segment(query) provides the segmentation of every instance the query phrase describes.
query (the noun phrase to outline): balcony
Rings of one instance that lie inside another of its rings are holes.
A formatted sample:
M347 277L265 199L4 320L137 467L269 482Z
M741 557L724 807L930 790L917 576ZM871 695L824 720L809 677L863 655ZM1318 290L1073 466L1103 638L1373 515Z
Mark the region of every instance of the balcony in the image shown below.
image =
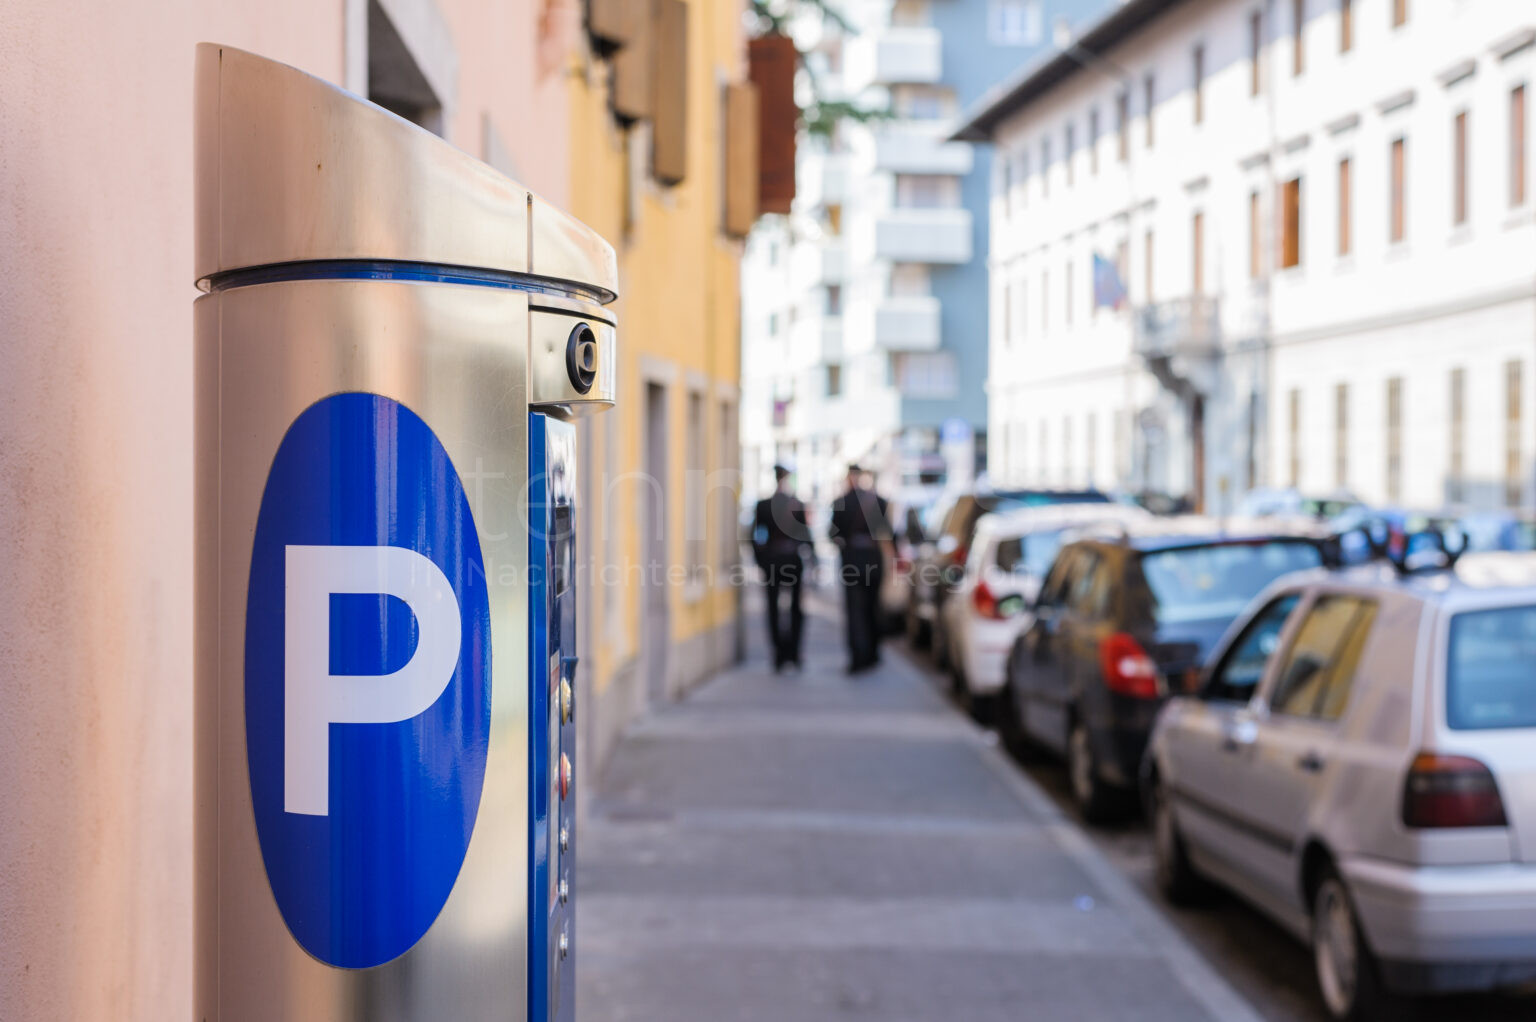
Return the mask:
M1216 386L1221 350L1221 326L1219 305L1216 299L1202 296L1190 297L1147 305L1135 312L1133 347L1162 386L1183 399L1194 393L1210 394Z
M845 80L850 94L856 94L869 86L880 85L935 83L942 78L942 39L938 30L931 27L888 27L882 30L853 37L848 44L845 55Z
M846 281L846 254L844 246L840 242L828 241L823 243L819 250L819 261L818 284L840 284Z
M894 262L908 262L938 264L961 264L971 261L973 254L971 213L963 208L894 208L879 214L874 221L874 250L877 258Z
M805 208L839 205L847 200L848 160L847 154L816 152L805 155L801 160L797 189L798 193L797 204Z
M946 121L942 122L885 126L877 132L875 138L875 167L880 171L903 174L948 175L962 176L970 173L974 164L973 149L968 143L942 141L951 125Z
M890 351L929 351L938 349L941 343L941 305L936 297L925 295L889 296L880 300L874 310L876 344Z

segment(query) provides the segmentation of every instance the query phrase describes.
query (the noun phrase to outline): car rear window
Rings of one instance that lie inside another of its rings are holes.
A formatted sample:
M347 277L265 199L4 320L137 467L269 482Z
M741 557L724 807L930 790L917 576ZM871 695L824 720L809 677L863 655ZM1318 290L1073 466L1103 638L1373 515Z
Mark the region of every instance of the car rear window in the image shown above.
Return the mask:
M1536 727L1536 642L1536 606L1519 606L1455 614L1451 619L1447 672L1447 717L1450 728L1461 730Z
M1322 555L1314 544L1294 539L1182 547L1144 553L1140 564L1153 600L1156 620L1165 623L1236 617L1260 591L1275 579L1290 572L1319 567Z
M1057 530L1030 533L1021 537L1007 538L999 541L996 554L996 566L1003 571L1026 573L1042 578L1053 562L1062 542L1062 532Z

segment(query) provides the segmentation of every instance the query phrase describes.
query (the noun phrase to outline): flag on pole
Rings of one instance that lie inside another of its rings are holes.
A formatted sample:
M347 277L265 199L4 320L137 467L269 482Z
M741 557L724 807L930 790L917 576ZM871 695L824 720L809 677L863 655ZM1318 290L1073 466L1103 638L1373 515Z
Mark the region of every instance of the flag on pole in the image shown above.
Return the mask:
M1094 252L1093 259L1093 290L1095 306L1107 306L1118 310L1128 299L1127 291L1115 263Z

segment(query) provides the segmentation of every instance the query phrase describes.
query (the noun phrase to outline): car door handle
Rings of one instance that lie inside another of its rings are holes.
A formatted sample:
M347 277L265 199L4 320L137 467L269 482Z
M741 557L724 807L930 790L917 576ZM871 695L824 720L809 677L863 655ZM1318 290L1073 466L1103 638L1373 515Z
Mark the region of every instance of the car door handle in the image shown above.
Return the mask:
M1224 731L1221 748L1226 752L1235 753L1243 751L1253 746L1257 737L1257 729L1251 721L1234 725Z
M1318 773L1322 771L1325 765L1324 759L1315 751L1310 751L1296 760L1296 765L1300 770L1311 773Z

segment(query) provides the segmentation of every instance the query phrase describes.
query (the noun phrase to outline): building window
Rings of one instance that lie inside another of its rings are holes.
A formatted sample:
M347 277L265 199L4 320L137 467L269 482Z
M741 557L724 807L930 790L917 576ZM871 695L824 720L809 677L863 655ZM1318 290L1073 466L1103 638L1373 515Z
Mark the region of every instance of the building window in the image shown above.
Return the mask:
M954 117L958 110L958 100L954 89L947 86L928 84L901 84L893 87L891 93L891 105L896 114L905 119L929 121Z
M1298 266L1301 261L1301 212L1300 208L1301 194L1301 179L1298 177L1282 183L1280 199L1281 231L1279 261L1281 268L1290 268Z
M1263 36L1262 12L1256 10L1250 14L1249 23L1250 96L1260 95L1262 82L1261 67Z
M826 228L829 234L835 237L841 235L841 225L842 205L834 203L827 206L825 216Z
M706 510L708 504L706 494L707 475L705 453L704 397L699 391L690 391L687 401L687 466L685 484L686 502L685 539L689 577L694 583L702 583L707 570L708 556Z
M1386 383L1386 473L1385 488L1388 501L1395 503L1401 501L1402 433L1402 392L1403 382L1401 377L1392 377Z
M1453 123L1453 224L1460 225L1466 223L1468 211L1467 180L1467 113L1464 109L1456 114Z
M992 0L990 9L989 34L991 42L995 45L1036 45L1041 41L1043 30L1043 16L1041 0Z
M891 15L891 25L898 27L926 27L929 23L929 7L928 0L895 0Z
M826 316L834 317L842 315L842 290L841 285L835 284L826 285L824 312Z
M949 175L921 174L898 174L895 178L895 204L897 208L914 209L951 208L958 206L961 200L959 179Z
M953 353L947 351L925 352L899 353L894 356L895 383L901 394L906 397L922 399L951 399L958 393L958 375Z
M1144 240L1144 268L1145 300L1150 303L1153 299L1153 264L1154 236L1152 230L1148 229L1145 233Z
M1072 482L1073 462L1073 449L1072 420L1070 415L1063 417L1062 440L1062 467L1061 478L1064 483Z
M1505 416L1505 502L1507 506L1518 507L1523 503L1524 485L1522 458L1523 392L1523 363L1519 360L1510 360L1505 367L1506 405Z
M1335 427L1334 480L1336 488L1343 490L1348 488L1348 412L1349 384L1341 383L1335 387Z
M1073 163L1075 152L1075 125L1070 123L1065 127L1064 148L1064 157L1066 180L1068 187L1073 185Z
M779 316L777 312L769 313L767 331L770 336L777 336L779 329Z
M1154 142L1154 115L1155 93L1155 78L1153 73L1149 72L1144 76L1143 86L1144 92L1145 126L1145 144L1148 149L1152 149Z
M1042 196L1047 196L1049 192L1049 176L1051 161L1051 146L1049 137L1041 141L1041 162Z
M1406 232L1405 209L1405 138L1397 138L1392 141L1390 149L1390 203L1390 242L1397 243L1404 241Z
M1464 500L1465 441L1465 368L1455 368L1450 373L1449 458L1447 485L1447 500L1454 503Z
M1018 155L1019 170L1017 178L1017 184L1018 204L1021 209L1027 207L1028 185L1030 174L1030 163L1028 151L1021 151Z
M1392 18L1392 26L1395 28L1403 26L1406 22L1408 18L1408 0L1391 0Z
M721 438L720 465L724 475L723 484L717 484L714 488L717 505L716 543L717 549L717 562L723 577L730 578L730 571L737 564L739 556L738 530L736 516L740 474L738 461L740 448L737 410L734 401L721 401L718 406Z
M1064 276L1064 325L1071 326L1073 319L1073 264L1069 256L1066 262Z
M841 382L842 368L841 364L829 364L825 367L826 377L826 397L839 397L842 392Z
M1203 44L1196 44L1192 51L1192 75L1193 117L1194 123L1199 124L1203 122L1203 94L1205 50Z
M1090 411L1085 418L1085 462L1086 484L1090 486L1094 485L1097 465L1096 453L1097 449L1097 416Z
M1000 297L1001 303L1000 327L999 334L1002 345L1006 347L1011 346L1013 342L1013 281L1006 281L1002 284Z
M1340 53L1350 52L1353 46L1353 5L1352 0L1340 0L1339 24L1340 28Z
M1288 407L1288 426L1289 450L1288 479L1289 485L1294 488L1300 486L1301 466L1301 394L1299 388L1292 388L1289 394Z
M1262 225L1260 192L1255 190L1250 192L1249 203L1249 222L1250 244L1249 249L1250 279L1258 279L1262 272Z
M1129 93L1122 90L1117 96L1116 103L1118 146L1118 159L1123 162L1128 159L1128 147Z
M443 134L444 119L442 102L390 17L376 0L370 0L367 6L368 99L390 111L436 134Z
M1526 108L1526 86L1522 84L1513 88L1510 94L1510 114L1509 137L1510 152L1509 169L1510 176L1509 189L1511 206L1520 206L1526 201L1527 189L1527 157Z
M1192 219L1192 293L1196 296L1203 296L1203 276L1204 226L1203 212L1196 212Z
M1351 249L1352 198L1351 173L1351 160L1347 157L1340 159L1338 166L1338 202L1337 251L1340 256L1348 255Z
M1292 0L1293 32L1293 76L1299 76L1305 71L1305 53L1304 38L1306 11L1306 5L1305 0Z
M1090 169L1091 174L1096 175L1098 169L1097 146L1099 135L1099 111L1097 106L1090 108L1088 118L1088 145Z

